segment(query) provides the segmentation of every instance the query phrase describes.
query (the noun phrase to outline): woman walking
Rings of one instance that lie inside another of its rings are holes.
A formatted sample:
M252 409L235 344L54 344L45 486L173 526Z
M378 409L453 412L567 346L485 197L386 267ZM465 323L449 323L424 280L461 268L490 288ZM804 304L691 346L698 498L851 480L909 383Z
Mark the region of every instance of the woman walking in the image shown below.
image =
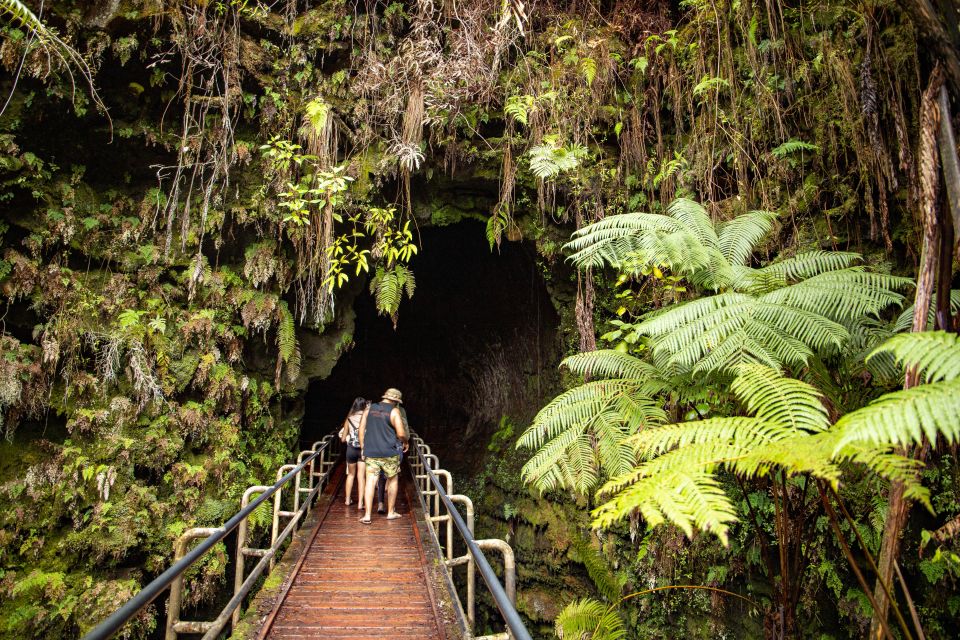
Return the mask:
M346 443L347 472L345 492L345 505L352 505L351 494L355 477L357 481L358 493L358 509L364 509L365 481L366 467L361 455L359 435L359 427L361 418L365 409L369 406L370 402L359 396L354 401L341 429L339 436L342 442Z

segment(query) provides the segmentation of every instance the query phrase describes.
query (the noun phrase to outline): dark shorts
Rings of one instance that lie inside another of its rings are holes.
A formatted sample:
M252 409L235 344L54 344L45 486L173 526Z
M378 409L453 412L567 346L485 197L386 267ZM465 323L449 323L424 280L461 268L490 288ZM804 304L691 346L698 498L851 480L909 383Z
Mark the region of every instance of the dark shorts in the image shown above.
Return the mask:
M351 464L356 463L361 459L361 449L348 444L346 448L346 455L347 463Z

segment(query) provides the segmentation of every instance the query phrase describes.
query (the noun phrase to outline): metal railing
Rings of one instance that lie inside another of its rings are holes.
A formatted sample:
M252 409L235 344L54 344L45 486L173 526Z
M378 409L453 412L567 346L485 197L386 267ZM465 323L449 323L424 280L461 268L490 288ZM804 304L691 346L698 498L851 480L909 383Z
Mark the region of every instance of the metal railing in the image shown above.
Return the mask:
M439 468L439 459L417 434L411 431L410 438L416 453L409 458L414 471L417 491L423 504L426 518L431 525L431 534L445 556L443 564L455 597L454 604L468 640L530 640L530 635L515 608L516 596L516 566L512 549L505 541L497 539L474 540L474 510L472 500L467 496L453 493L452 476L448 471ZM475 577L478 569L506 624L507 632L477 637L473 635L476 621L475 598ZM452 575L453 569L464 564L467 568L466 585L467 608L465 612ZM483 553L483 549L499 551L503 557L504 581L502 585ZM454 556L454 528L465 543L467 550L463 556ZM460 514L454 503L465 505L466 522ZM445 523L445 542L440 541L440 523ZM445 489L440 483L441 476L445 482Z
M187 529L174 544L174 564L146 586L135 596L84 636L83 640L102 640L110 637L166 589L170 588L165 640L176 640L179 634L203 634L203 640L215 640L231 620L235 626L239 621L241 605L267 567L272 570L278 551L311 508L314 500L329 478L336 461L335 454L339 446L339 439L331 433L300 453L296 464L283 465L278 469L276 482L271 486L256 485L248 488L243 494L240 511L221 526L213 528L203 527ZM183 574L194 564L235 529L237 529L236 564L233 596L213 621L188 621L180 619L183 594ZM267 549L247 547L248 521L255 510L272 497L273 501L271 544ZM294 489L292 510L282 510L283 487L292 481ZM259 558L257 564L246 574L245 567L247 557ZM289 518L289 523L280 531L280 518ZM189 544L196 539L203 540L189 552ZM307 468L307 485L303 487L302 476Z

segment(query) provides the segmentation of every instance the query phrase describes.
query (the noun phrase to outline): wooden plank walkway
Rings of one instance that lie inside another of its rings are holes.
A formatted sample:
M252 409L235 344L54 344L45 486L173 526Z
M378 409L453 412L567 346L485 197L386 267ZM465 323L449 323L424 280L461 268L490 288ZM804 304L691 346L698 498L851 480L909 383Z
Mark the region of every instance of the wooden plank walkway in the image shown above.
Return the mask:
M298 565L290 588L278 603L264 637L277 640L327 638L362 640L388 638L416 638L426 640L447 640L438 621L434 597L426 575L424 554L404 483L408 480L403 472L396 510L404 516L391 522L374 512L372 525L361 525L356 505L344 506L342 491L322 520L306 554Z

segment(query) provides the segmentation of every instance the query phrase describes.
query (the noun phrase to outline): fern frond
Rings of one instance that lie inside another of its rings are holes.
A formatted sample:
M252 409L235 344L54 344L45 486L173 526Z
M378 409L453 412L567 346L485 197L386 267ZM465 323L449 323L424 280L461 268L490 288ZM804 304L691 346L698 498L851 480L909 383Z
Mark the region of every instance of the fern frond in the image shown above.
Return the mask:
M743 365L738 370L738 376L731 385L731 389L737 396L748 410L762 420L780 425L785 429L795 432L817 432L826 430L830 424L826 408L823 404L822 395L812 386L802 381L784 377L779 371L759 365Z
M960 338L956 334L940 331L897 334L875 350L868 357L868 361L879 354L891 354L896 362L907 368L915 367L927 383L960 378Z
M960 440L960 378L918 386L908 389L885 394L870 404L841 418L834 427L840 434L835 454L846 444L860 442L881 445L890 444L899 445L920 444L925 436L929 442L936 442L938 437L943 437L948 444Z
M633 356L614 350L597 350L590 352L586 352L567 357L561 363L561 367L567 367L571 372L583 376L610 378L655 379L658 375L656 369L649 364Z
M775 212L761 211L751 211L721 225L719 235L719 250L728 263L736 265L745 265L761 240L767 236L778 216Z
M706 210L701 204L686 198L678 198L669 205L666 211L667 215L681 222L685 230L693 234L705 247L720 248L719 240L713 222Z
M794 432L786 426L750 417L721 417L667 425L642 431L631 437L628 441L636 448L641 460L664 454L676 448L683 448L697 444L714 444L735 441L741 446L748 448L780 440L790 435ZM709 460L718 461L715 456Z
M689 472L674 470L643 477L640 481L629 484L592 512L595 527L607 527L626 517L637 509L650 527L658 526L668 520L686 533L688 537L692 536L694 527L714 533L726 546L728 538L729 525L736 521L736 509L712 472L694 470ZM619 481L615 479L599 491L600 495L608 494ZM644 471L647 467L643 465L640 469Z
M759 300L774 305L786 305L819 314L838 322L847 321L866 315L876 315L888 306L901 304L905 297L896 291L913 283L910 279L864 271L862 267L850 267L844 269L822 273L797 283L762 295Z
M560 613L555 620L555 634L562 640L621 640L626 637L626 629L616 609L600 602L589 598L585 598L569 603Z
M639 256L654 256L656 239L662 235L678 233L685 231L680 223L665 216L645 213L629 213L609 217L586 226L575 232L568 243L563 246L565 251L573 252L569 260L580 268L610 266L619 267L636 263Z
M413 272L405 264L397 263L388 269L378 266L375 274L370 283L370 291L374 294L376 307L380 313L392 317L396 325L396 317L403 297L412 298L414 293L416 284Z
M643 426L662 423L667 418L659 404L644 394L646 380L630 379L592 381L561 394L539 412L531 425L518 439L517 446L537 449L536 453L523 467L522 476L543 491L566 486L582 491L593 490L601 474L614 475L626 472L636 463L635 451L625 440Z
M858 253L848 252L816 250L799 254L793 257L778 261L764 267L755 270L755 282L759 289L756 293L763 293L784 286L790 282L809 278L819 274L844 269L852 266L862 258Z
M625 581L624 577L616 574L600 551L595 548L588 539L580 535L573 535L572 545L601 596L609 602L616 602L621 595Z

